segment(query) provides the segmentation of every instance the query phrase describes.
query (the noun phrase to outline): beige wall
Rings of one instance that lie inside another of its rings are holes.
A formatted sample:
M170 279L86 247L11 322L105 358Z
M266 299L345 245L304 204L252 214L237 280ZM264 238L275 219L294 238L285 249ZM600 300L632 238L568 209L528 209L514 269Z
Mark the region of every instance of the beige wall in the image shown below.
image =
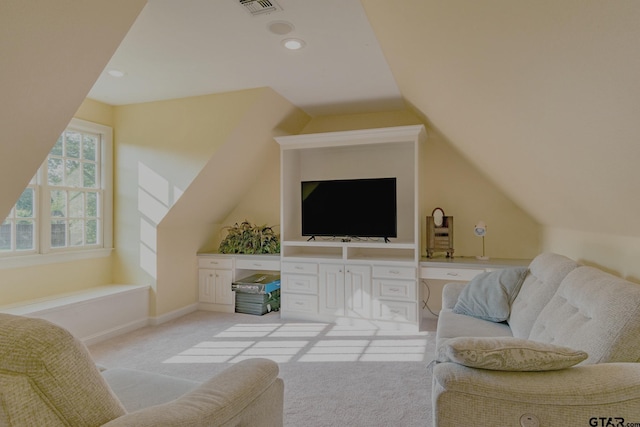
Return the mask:
M454 216L454 253L455 257L482 255L482 240L473 234L473 227L478 220L483 220L487 225L487 235L485 239L486 255L495 258L533 258L541 249L541 227L474 166L458 153L454 147L440 134L427 126L428 136L422 164L424 168L420 211L429 215L435 207L441 207L447 216ZM318 117L311 120L301 133L314 133L394 126L419 124L423 121L410 110L392 112ZM425 220L421 221L422 254L426 254L425 247Z
M83 101L81 105L74 115L74 118L80 119L92 122L111 127L114 128L114 107L110 105L87 98Z
M640 122L638 116L640 62L636 59L640 41L640 2L632 0L605 2L597 0L567 1L484 1L403 0L402 7L388 0L360 0L404 98L433 123L449 142L537 222L545 225L540 237L541 249L557 252L631 278L640 278L639 248L640 244L640 200L637 196ZM491 256L494 250L496 222L502 227L510 222L465 208L471 217L483 216L489 227L486 240ZM455 202L482 208L488 199L464 197ZM456 223L456 237L468 227ZM512 224L507 230L524 230L518 224ZM527 242L525 235L511 241ZM462 210L455 207L456 222ZM474 197L471 188L466 188L467 196Z
M591 265L605 270L611 273L635 282L640 283L640 239L633 237L606 234L598 231L596 227L594 232L586 232L553 227L545 227L543 233L543 250L560 253L587 265Z
M10 268L0 269L0 289L2 289L0 304L9 304L21 301L39 298L108 284L113 282L111 256L53 264L36 265L23 268ZM103 103L86 99L73 117L113 127L113 108Z
M255 90L115 107L115 156L116 160L114 218L116 224L115 231L114 280L125 283L150 284L156 292L158 239L156 228L177 200L201 170L211 156L225 141L238 123L239 118L260 93ZM194 303L193 292L189 292L181 302ZM151 312L155 313L155 299L152 297Z
M116 189L115 218L116 224L114 277L118 282L150 284L155 291L151 306L152 316L162 316L197 302L197 283L195 254L215 237L222 221L252 188L255 182L261 182L263 173L277 146L273 138L279 132L298 132L309 118L269 88L263 88L236 92L125 106L115 108L116 138Z
M278 226L280 201L279 148L272 136L418 124L422 121L409 111L319 117L311 119L270 89L258 89L246 91L117 107L113 107L91 100L85 100L75 117L115 127L115 249L113 257L25 269L4 270L0 272L0 279L10 290L11 302L110 283L141 283L153 286L152 315L161 316L194 303L197 299L195 252L215 250L224 234L221 227L244 220ZM483 219L488 223L487 254L493 257L531 258L539 251L539 227L462 157L436 132L429 130L424 162L426 169L421 211L429 212L438 205L455 218L455 247L457 256L478 254L482 244L470 231L476 220ZM72 268L79 272L71 277L64 273ZM40 285L45 279L51 284L45 289ZM251 150L241 144L253 143Z

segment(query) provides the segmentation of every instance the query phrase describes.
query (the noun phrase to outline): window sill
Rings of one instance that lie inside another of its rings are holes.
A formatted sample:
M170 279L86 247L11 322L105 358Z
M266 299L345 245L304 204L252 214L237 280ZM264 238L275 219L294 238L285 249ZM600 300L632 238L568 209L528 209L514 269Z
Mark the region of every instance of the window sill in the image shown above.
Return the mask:
M19 268L58 263L69 262L81 260L107 257L112 253L112 248L96 249L77 251L71 251L58 253L40 254L29 255L9 257L0 257L0 269L4 269Z

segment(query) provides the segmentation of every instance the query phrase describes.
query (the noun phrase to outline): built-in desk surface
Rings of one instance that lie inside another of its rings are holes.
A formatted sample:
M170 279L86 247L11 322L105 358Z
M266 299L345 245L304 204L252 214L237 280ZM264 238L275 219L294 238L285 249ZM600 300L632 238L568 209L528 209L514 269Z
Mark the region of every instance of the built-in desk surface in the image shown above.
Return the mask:
M420 261L420 266L423 267L446 268L472 268L489 269L504 268L520 266L528 266L532 260L528 259L517 259L495 258L491 258L488 260L480 260L474 257L430 258L423 257Z

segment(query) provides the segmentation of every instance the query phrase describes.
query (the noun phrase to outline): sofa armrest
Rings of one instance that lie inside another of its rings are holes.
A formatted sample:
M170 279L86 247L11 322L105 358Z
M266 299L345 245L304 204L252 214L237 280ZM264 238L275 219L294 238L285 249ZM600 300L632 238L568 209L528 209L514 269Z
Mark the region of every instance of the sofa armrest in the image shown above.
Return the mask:
M460 294L466 285L466 282L452 282L444 285L442 292L442 309L453 309L457 301Z
M609 363L579 366L561 370L541 372L510 372L475 369L452 363L442 363L435 366L433 372L433 403L434 425L440 427L462 425L472 419L475 425L519 425L521 417L530 416L536 417L540 425L589 425L593 417L623 418L627 422L640 422L640 363Z
M277 363L267 359L256 358L243 361L232 366L176 400L129 413L106 424L107 427L133 426L138 427L187 426L231 426L240 425L263 426L283 426L283 403L284 385L282 380L278 378L279 369Z

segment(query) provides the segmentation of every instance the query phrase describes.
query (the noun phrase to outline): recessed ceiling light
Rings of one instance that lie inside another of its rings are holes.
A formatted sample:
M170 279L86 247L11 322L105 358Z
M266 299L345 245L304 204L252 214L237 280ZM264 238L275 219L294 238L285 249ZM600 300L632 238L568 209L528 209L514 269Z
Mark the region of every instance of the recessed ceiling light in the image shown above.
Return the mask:
M290 39L286 39L281 43L285 46L284 47L290 50L297 50L301 49L305 47L305 43L302 39L288 38Z
M120 78L125 76L125 72L117 69L111 69L107 71L108 74L113 77Z

